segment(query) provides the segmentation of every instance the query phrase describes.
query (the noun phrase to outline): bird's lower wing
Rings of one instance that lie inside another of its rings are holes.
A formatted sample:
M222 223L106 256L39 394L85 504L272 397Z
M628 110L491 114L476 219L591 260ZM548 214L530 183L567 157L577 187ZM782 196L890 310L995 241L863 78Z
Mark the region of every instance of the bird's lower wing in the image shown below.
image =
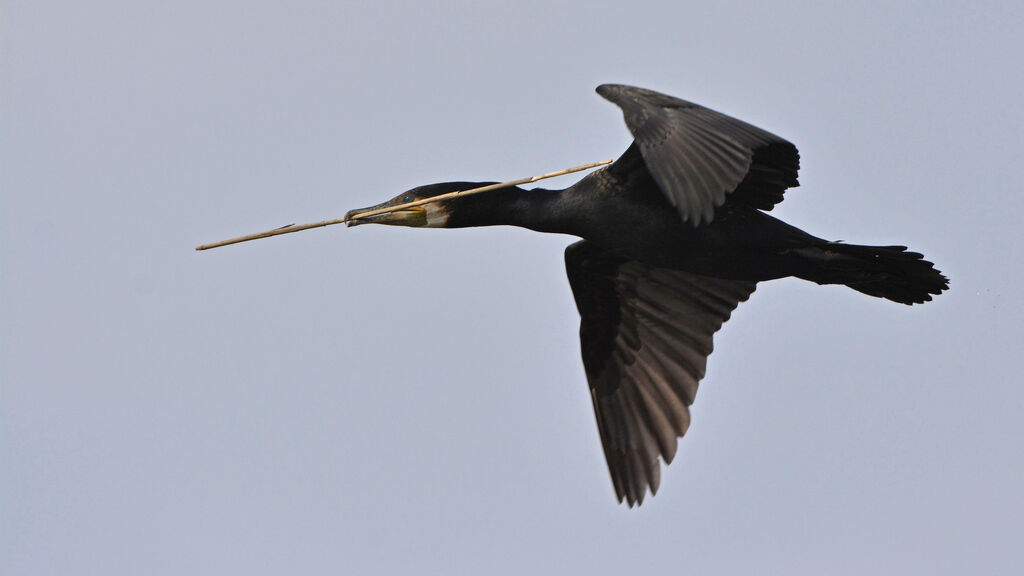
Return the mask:
M638 262L615 258L584 240L567 247L565 256L568 275L581 317L580 333L582 354L604 451L619 502L625 499L630 506L642 503L647 490L656 493L660 479L659 455L668 465L676 454L677 438L684 436L690 421L689 411L713 347L712 336L729 317L733 309L754 291L756 282L726 280L644 265Z

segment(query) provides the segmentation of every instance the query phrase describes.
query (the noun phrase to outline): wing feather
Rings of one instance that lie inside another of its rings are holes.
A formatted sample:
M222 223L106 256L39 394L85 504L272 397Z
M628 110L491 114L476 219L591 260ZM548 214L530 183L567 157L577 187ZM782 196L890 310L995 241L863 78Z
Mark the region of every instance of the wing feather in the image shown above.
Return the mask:
M631 506L641 504L647 492L655 493L661 480L659 458L669 464L676 455L679 437L684 435L690 424L689 406L693 403L700 379L704 376L707 356L713 349L712 336L729 317L733 309L754 291L755 282L717 279L674 270L654 268L637 262L619 259L583 240L566 249L567 272L581 317L581 348L602 444L617 497Z
M794 145L778 136L737 119L693 103L649 90L621 85L605 84L596 88L599 94L620 107L645 167L670 203L677 209L683 221L697 225L712 221L716 209L731 198L768 211L782 199L786 188L798 186L799 154ZM636 169L632 145L617 163Z

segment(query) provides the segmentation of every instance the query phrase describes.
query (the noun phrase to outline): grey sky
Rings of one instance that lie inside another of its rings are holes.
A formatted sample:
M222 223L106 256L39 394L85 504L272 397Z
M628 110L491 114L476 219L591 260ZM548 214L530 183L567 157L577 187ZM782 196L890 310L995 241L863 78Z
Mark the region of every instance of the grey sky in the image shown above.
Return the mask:
M0 40L0 334L0 571L4 574L560 573L996 574L1020 567L1024 491L1024 395L1016 366L1024 343L1021 164L1024 8L1018 3L890 3L884 10L846 3L567 3L464 3L72 2L4 2ZM788 280L762 284L719 333L687 436L657 495L637 511L616 505L597 435L578 349L578 320L563 268L562 250L572 239L512 229L432 230L341 226L195 254L194 245L285 224L334 217L427 182L462 179L509 179L618 156L631 140L617 109L592 92L602 81L635 84L699 102L787 137L802 151L801 183L773 213L817 235L861 243L905 243L934 261L953 280L951 292L913 309L841 289Z

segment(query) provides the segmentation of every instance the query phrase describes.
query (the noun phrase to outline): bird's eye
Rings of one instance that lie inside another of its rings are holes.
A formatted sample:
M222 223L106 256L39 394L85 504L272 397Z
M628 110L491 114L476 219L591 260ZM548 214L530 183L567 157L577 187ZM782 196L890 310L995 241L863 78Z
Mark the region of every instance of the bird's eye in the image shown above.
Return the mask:
M413 202L415 199L413 195L409 194L407 194L401 199L405 203Z

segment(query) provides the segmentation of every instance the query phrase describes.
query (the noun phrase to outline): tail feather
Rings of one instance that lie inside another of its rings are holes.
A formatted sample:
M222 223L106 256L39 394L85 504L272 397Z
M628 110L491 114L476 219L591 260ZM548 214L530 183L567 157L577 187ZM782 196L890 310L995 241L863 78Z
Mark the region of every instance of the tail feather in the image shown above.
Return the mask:
M808 270L799 277L821 284L844 284L862 293L909 305L928 301L948 288L948 279L919 253L908 251L906 246L867 246L830 242L822 245L798 249L793 251L810 265Z

